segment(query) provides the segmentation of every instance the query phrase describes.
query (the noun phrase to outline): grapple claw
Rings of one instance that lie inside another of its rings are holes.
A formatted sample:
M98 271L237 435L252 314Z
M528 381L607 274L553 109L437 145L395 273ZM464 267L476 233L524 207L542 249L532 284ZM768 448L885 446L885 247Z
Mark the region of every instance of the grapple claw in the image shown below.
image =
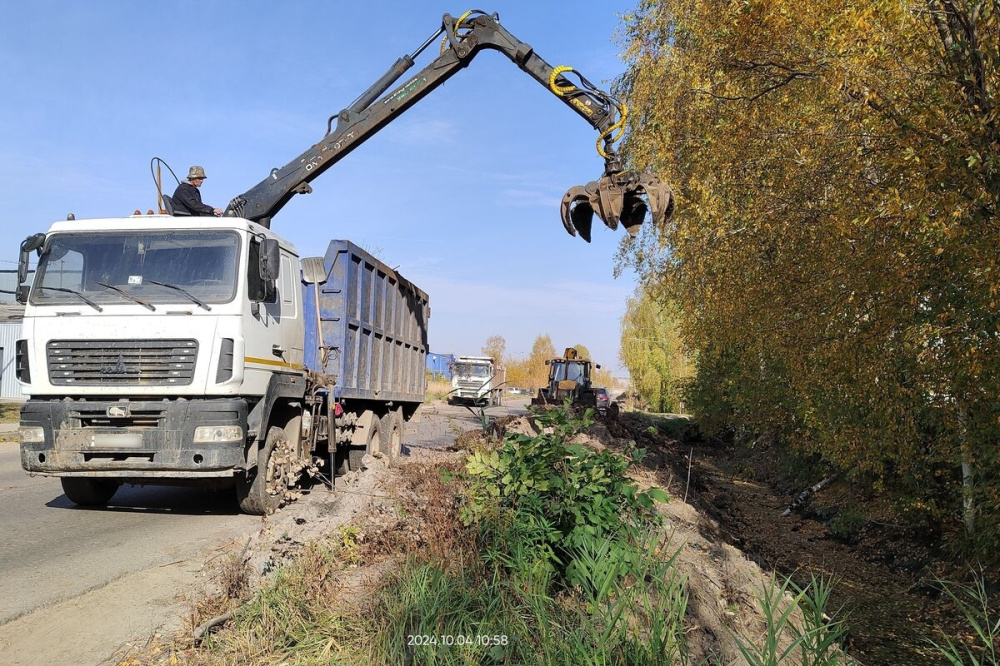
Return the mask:
M651 220L658 226L669 222L674 212L674 200L672 192L668 185L654 175L645 173L639 175L638 183L634 191L645 195L647 199ZM634 228L626 227L631 236L635 236L641 223L641 216Z
M577 232L588 244L591 240L592 221L594 210L591 200L591 194L585 186L574 186L564 195L561 205L561 217L565 228L571 236L576 236Z
M576 186L570 189L562 199L561 215L564 226L570 235L579 235L587 242L591 241L592 219L595 212L609 229L616 230L620 222L632 238L636 236L648 213L652 221L658 225L665 223L672 216L674 207L672 192L666 184L654 175L631 172L613 172L583 186Z

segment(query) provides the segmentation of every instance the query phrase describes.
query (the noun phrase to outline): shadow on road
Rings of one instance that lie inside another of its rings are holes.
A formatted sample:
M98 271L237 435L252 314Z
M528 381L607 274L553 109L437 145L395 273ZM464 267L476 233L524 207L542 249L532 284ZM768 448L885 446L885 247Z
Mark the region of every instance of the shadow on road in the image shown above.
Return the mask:
M135 486L123 485L106 506L80 506L75 504L62 494L46 503L46 507L81 511L189 515L235 515L240 513L233 489L210 490L201 488L153 486Z

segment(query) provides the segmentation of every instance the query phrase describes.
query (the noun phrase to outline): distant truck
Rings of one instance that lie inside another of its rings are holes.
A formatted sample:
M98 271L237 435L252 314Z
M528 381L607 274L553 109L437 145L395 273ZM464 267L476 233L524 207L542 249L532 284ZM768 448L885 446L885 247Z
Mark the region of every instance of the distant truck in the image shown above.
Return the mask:
M391 459L401 454L404 421L412 417L425 395L429 307L427 295L383 263L349 241L330 241L325 257L299 259L293 246L274 232L243 218L135 217L57 222L21 249L42 251L26 302L21 339L17 341L16 373L29 396L20 413L21 464L32 475L59 476L68 499L80 505L105 505L123 483L233 485L242 511L263 515L279 507L303 474L316 468L328 476L359 468L363 455L377 451Z
M470 404L480 406L498 406L502 404L503 393L506 380L506 369L495 362L494 358L487 356L458 356L452 366L452 391L449 397L449 404Z

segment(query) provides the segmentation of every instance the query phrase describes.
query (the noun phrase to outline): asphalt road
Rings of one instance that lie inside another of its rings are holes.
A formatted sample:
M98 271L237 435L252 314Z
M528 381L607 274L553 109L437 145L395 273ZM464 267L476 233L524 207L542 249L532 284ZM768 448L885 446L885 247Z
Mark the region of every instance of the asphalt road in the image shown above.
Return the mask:
M478 408L447 404L441 401L421 405L417 418L406 424L404 444L409 447L414 447L435 449L450 446L458 435L465 431L482 427ZM512 400L507 397L501 406L484 408L486 415L491 418L498 418L510 415L522 415L527 413L528 398L520 397Z
M239 514L232 491L216 492L186 488L122 486L107 508L79 508L64 496L58 479L28 476L21 468L17 443L0 443L0 648L0 663L42 663L38 649L25 653L33 633L49 630L55 608L112 583L127 589L131 580L146 592L137 595L126 589L109 601L115 606L108 609L106 602L85 609L83 616L62 625L61 638L73 641L73 632L92 633L95 625L86 623L101 614L119 613L125 619L121 639L126 641L132 632L155 628L163 619L153 609L175 604L178 592L176 585L194 581L213 551L258 529L261 518ZM94 663L73 658L83 656L70 652L65 663ZM83 645L89 637L78 637ZM151 625L143 626L147 616Z

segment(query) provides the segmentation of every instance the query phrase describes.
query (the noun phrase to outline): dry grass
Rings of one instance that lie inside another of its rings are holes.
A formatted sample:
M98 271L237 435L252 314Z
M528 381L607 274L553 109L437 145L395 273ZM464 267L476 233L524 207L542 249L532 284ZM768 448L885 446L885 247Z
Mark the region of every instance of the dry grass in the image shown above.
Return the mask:
M286 660L290 663L310 663L319 655L322 663L367 663L369 647L356 641L365 623L358 610L368 608L386 582L387 571L396 573L400 562L451 562L469 546L470 531L461 528L458 515L457 483L446 481L441 469L456 467L458 463L434 464L401 465L393 493L397 503L376 506L320 541L307 544L290 564L279 571L275 580L251 595L247 568L242 554L219 559L213 572L215 592L194 606L184 632L171 643L163 642L137 650L118 663L130 666L142 666L167 661L190 665L237 663L260 664ZM189 637L196 626L224 613L234 613L233 619L206 638L202 647L194 648Z
M20 410L22 403L18 402L0 402L0 424L18 424ZM0 443L11 443L19 441L19 435L16 430L11 432L4 432L0 433Z
M433 400L439 400L444 398L452 389L451 382L436 379L428 381L425 393L425 402L429 402Z
M194 666L223 664L508 663L585 663L588 659L610 663L690 663L683 656L690 586L667 536L657 532L637 545L630 571L623 571L621 584L609 595L591 597L587 587L550 596L546 582L538 577L531 544L521 542L499 525L468 529L459 520L463 482L458 473L462 456L441 455L400 465L378 490L388 489L394 501L381 502L298 551L295 560L277 570L276 579L247 595L242 557L219 561L216 601L201 606L188 631L208 618L235 609L232 619L196 649L189 640L171 646L153 645L127 663L132 666L172 663ZM426 646L415 651L406 647L407 634L504 635L508 641L488 652L478 647L437 652ZM599 580L606 580L621 567L611 565L603 550L582 550L577 560ZM708 665L731 662L708 659L720 645L715 634L699 653ZM739 590L723 587L726 607L738 606ZM717 582L704 608L718 611ZM483 438L469 445L488 446L489 441ZM712 558L705 549L702 564Z
M469 546L467 542L471 533L463 528L459 518L460 503L458 480L446 482L443 473L454 474L460 466L460 462L445 466L414 465L407 469L406 480L417 501L410 511L419 521L422 540L421 555L429 560L447 561L448 556L456 551Z
M389 515L384 511L371 511L359 520L360 535L357 546L359 559L367 564L401 556L415 555L422 560L445 559L465 544L468 534L459 521L458 481L446 482L442 475L457 471L458 463L438 464L415 463L401 466L399 484L393 493L398 503L396 509Z
M18 423L20 410L22 403L18 402L0 402L0 423Z

